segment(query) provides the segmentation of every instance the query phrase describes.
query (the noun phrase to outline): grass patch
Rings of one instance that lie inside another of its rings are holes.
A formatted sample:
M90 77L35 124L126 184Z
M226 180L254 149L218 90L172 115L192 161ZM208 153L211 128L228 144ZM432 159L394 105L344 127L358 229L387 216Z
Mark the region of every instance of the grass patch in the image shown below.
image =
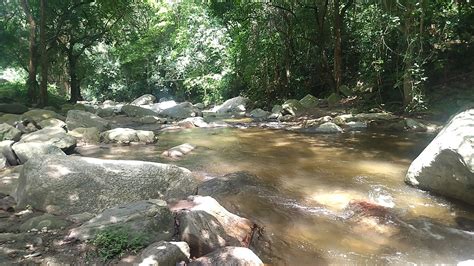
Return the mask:
M117 257L123 256L127 252L136 252L144 248L147 242L147 237L143 234L132 234L130 229L125 227L110 227L99 232L96 236L92 241L92 244L97 248L97 252L99 256L103 261L107 261Z

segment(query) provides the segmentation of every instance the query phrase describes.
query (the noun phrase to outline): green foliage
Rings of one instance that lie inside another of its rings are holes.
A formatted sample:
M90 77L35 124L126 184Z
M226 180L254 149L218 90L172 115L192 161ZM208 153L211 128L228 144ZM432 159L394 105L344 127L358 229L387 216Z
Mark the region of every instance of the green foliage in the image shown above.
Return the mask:
M28 105L27 99L27 88L25 83L20 82L16 82L12 83L11 82L0 84L0 100L8 102L16 102ZM48 90L48 105L58 107L65 103L66 103L67 99L66 99L65 95L61 95L54 86L50 86Z
M110 227L105 229L98 233L92 241L92 244L96 246L98 254L101 258L105 261L121 256L126 252L136 252L145 247L146 241L146 236L141 234L137 235L132 235L129 229L125 227Z

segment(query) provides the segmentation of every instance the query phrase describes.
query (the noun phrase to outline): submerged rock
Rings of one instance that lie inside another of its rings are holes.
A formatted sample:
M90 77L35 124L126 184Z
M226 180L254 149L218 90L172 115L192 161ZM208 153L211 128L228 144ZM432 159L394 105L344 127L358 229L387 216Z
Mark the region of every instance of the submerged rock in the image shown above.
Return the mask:
M100 134L102 139L105 143L117 143L122 144L139 143L150 144L155 142L155 135L152 131L138 130L127 128L114 128L116 129L109 130Z
M174 159L179 158L189 153L195 149L195 146L194 146L190 144L186 143L174 147L170 149L163 152L162 155L167 157L174 158Z
M156 101L156 97L150 94L146 94L144 95L143 95L131 102L131 105L147 105L152 104Z
M138 263L139 265L172 266L179 264L181 262L188 263L190 256L190 249L189 245L185 242L174 242L160 241L150 245L143 250L135 261L134 263Z
M36 209L65 215L87 212L98 212L104 209L129 202L153 198L165 199L176 198L183 198L193 193L198 185L189 170L172 165L139 161L125 160L105 160L93 158L72 156L46 156L29 160L24 166L20 176L17 192L17 200L20 207L31 206Z
M70 110L67 114L66 122L69 130L72 130L79 127L83 128L96 127L101 132L106 130L110 128L110 122L92 113L87 112L78 110Z
M238 216L229 212L214 199L210 197L198 196L191 196L186 200L172 204L170 208L177 213L176 217L179 222L179 231L180 239L188 243L191 248L191 255L198 257L225 246L247 246L250 240L253 226L253 223L249 220Z
M162 240L170 240L173 233L174 218L170 210L169 210L165 201L156 199L149 199L120 205L105 210L90 220L78 227L71 230L68 236L70 238L83 240L88 240L92 239L102 230L110 228L115 228L125 230L132 235L140 235L144 236L147 243Z
M408 170L405 180L408 184L443 195L461 200L474 205L474 109L470 109L457 114L451 119L436 137L411 164Z
M217 250L206 255L196 259L189 263L190 266L218 266L222 265L243 266L263 266L264 264L256 254L251 250L247 248L243 247L233 247L229 246Z

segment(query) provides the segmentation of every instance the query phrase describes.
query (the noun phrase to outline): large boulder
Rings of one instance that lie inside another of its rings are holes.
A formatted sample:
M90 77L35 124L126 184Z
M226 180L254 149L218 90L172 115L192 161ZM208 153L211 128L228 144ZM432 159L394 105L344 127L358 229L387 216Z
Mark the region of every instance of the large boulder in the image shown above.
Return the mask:
M308 94L299 101L304 108L313 108L318 106L320 102L320 100L312 95L310 94Z
M214 199L208 196L191 196L187 199L171 205L171 209L177 213L176 218L179 222L179 234L181 241L187 242L191 248L191 255L197 257L201 256L225 246L246 246L250 240L254 224L249 220L238 216L229 212Z
M166 100L168 101L164 101L157 103L151 105L151 109L157 112L159 112L166 109L176 106L178 104L173 100Z
M243 266L262 266L264 265L260 258L251 250L247 248L243 247L233 247L229 246L217 250L206 255L196 259L189 263L189 266L218 266L222 265Z
M294 116L297 115L302 114L300 113L304 110L304 106L298 100L294 99L290 99L286 101L285 102L282 106L284 115L285 114L289 114Z
M270 114L269 112L263 110L263 109L258 108L256 109L255 109L250 112L250 116L253 118L258 119L263 119L267 118Z
M94 114L85 111L77 110L70 110L67 114L66 122L67 124L68 130L72 130L80 127L84 128L93 127L97 128L101 132L106 130L110 128L110 122Z
M22 116L22 120L26 120L38 123L42 121L50 118L54 118L59 119L64 121L65 119L63 116L53 111L41 109L35 109L25 112Z
M474 205L474 109L470 109L457 114L452 118L436 137L411 164L408 170L405 181L414 186L469 203Z
M160 111L160 115L168 117L175 119L186 119L184 118L199 116L200 111L190 103L188 102L184 102L178 104L174 106Z
M65 128L66 127L66 123L63 121L56 118L48 118L50 119L46 119L39 122L38 125L40 128L53 127Z
M0 154L1 154L5 157L8 164L8 165L13 166L17 165L18 164L17 159L17 157L13 151L12 146L15 142L11 140L3 140L5 141L0 141Z
M10 125L13 126L18 123L18 122L22 120L22 116L21 115L13 114L5 114L0 116L0 123L5 123Z
M65 151L69 151L75 147L77 143L77 139L72 136L67 134L64 129L55 127L48 127L43 129L42 129L26 135L23 135L19 143L40 142L50 144L59 148Z
M172 165L128 160L105 160L85 157L67 156L47 156L30 160L25 164L20 177L17 192L17 199L19 206L24 207L28 205L40 210L65 214L75 214L85 212L98 212L104 209L129 202L153 198L165 199L176 198L183 198L195 191L197 184L189 170Z
M152 131L138 130L127 128L114 128L116 129L109 130L105 132L101 133L101 139L106 143L117 143L121 144L140 143L150 144L155 142L155 135Z
M215 107L211 110L217 113L234 113L245 112L246 110L246 105L248 104L249 100L249 99L240 96L229 99L222 104Z
M29 159L36 158L46 155L66 155L60 148L49 143L37 142L30 142L28 143L15 143L12 148L18 158L19 162L22 164L26 163Z
M132 105L124 105L121 109L122 112L126 115L130 117L135 117L152 116L156 116L160 115L156 112L152 110L138 106Z
M156 97L150 94L146 94L144 95L143 95L131 102L131 105L147 105L152 104L156 101Z
M71 229L68 238L79 239L83 241L93 239L102 230L110 228L116 228L125 229L131 235L143 235L146 237L145 241L149 243L161 240L167 240L171 239L173 232L174 219L172 214L164 200L154 199L148 199L119 205L111 208L106 209L90 220L84 223L79 227Z
M140 265L167 266L174 266L181 262L188 262L190 257L190 249L189 245L185 242L174 242L160 241L150 245L143 250L138 256L138 257L134 262Z
M6 140L10 140L17 141L20 139L22 132L16 128L11 126L11 125L5 123L1 123L3 124L0 124L0 141Z
M28 107L25 106L25 105L17 103L0 103L0 112L3 113L18 114L22 114L28 111Z
M95 144L99 142L100 140L100 133L98 129L94 127L86 128L78 127L80 128L76 128L73 130L68 132L68 134L76 138L78 142L80 142L84 144Z

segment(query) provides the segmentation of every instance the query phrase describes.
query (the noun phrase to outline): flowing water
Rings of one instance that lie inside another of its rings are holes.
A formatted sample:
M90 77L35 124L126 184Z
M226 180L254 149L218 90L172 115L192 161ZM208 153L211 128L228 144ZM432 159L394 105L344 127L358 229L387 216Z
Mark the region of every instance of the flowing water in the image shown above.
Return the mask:
M264 236L272 241L262 256L271 264L301 265L342 264L378 264L451 263L474 258L474 210L467 206L434 196L406 185L403 180L410 163L434 137L423 134L348 133L336 135L313 135L274 130L253 128L245 129L196 129L160 133L157 145L81 147L81 155L112 159L134 159L177 164L193 171L197 177L203 180L239 171L247 171L259 177L265 184L278 188L278 193L273 194L263 189L254 193L242 193L226 196L221 204L231 207L231 211L255 221L264 227ZM164 150L183 143L189 143L197 146L196 150L179 160L164 159L160 155ZM349 207L354 202L364 205L367 201L382 207L378 210L385 214L354 215L354 210Z

